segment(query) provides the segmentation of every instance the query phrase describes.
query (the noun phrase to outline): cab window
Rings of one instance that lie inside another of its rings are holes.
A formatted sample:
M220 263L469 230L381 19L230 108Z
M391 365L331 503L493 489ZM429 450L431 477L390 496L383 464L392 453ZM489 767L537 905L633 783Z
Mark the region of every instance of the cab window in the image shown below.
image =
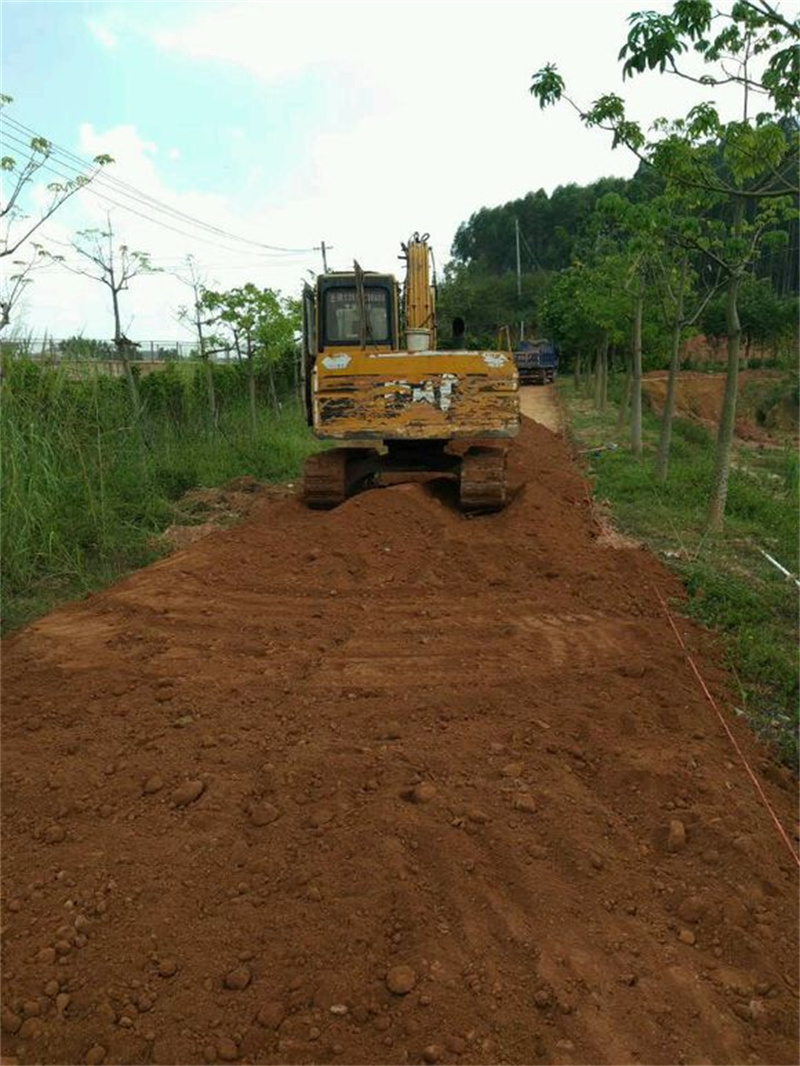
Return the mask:
M325 338L327 344L360 344L359 315L356 287L338 287L329 289L325 294ZM367 318L366 343L390 344L389 292L385 289L377 287L364 287Z

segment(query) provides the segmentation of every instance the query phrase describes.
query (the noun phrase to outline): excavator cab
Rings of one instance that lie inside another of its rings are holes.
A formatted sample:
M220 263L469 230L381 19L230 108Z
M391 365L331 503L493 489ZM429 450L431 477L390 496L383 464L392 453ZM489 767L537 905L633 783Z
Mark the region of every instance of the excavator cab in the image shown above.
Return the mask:
M507 503L505 441L519 431L519 409L516 367L510 352L436 351L436 317L426 238L416 234L403 248L408 265L402 307L397 283L393 275L365 272L356 263L352 272L323 273L304 291L304 387L308 420L317 438L347 442L347 446L324 451L310 458L306 469L305 498L310 507L333 507L356 489L431 472L459 477L461 505L468 510L496 510Z

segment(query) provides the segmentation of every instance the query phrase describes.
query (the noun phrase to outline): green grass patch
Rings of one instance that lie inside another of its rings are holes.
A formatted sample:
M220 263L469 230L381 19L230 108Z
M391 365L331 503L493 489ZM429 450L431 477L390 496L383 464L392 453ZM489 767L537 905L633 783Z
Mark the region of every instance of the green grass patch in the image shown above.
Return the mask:
M618 406L611 401L603 413L567 379L560 380L559 389L576 447L586 456L597 499L608 501L619 529L644 541L681 575L689 595L688 614L722 634L729 665L739 685L739 706L760 734L776 744L785 760L796 765L798 756L798 668L797 640L798 592L760 553L762 548L797 575L800 531L800 498L797 449L793 443L768 448L737 446L731 473L724 532L711 536L704 529L713 468L714 438L702 424L679 418L674 422L668 481L663 486L655 478L655 457L660 427L659 419L645 409L643 417L644 457L638 462L629 451L628 427L621 433L617 430Z
M209 415L203 375L185 366L151 375L141 381L144 415L135 420L125 382L99 373L76 378L67 368L40 367L23 359L3 361L2 402L2 579L4 632L32 619L64 600L79 597L104 586L157 557L156 536L175 519L174 502L190 488L218 486L242 474L268 481L288 480L299 475L306 457L317 448L296 399L286 397L278 413L271 407L265 382L261 381L257 425L251 426L245 377L239 367L215 367L220 413L216 426Z

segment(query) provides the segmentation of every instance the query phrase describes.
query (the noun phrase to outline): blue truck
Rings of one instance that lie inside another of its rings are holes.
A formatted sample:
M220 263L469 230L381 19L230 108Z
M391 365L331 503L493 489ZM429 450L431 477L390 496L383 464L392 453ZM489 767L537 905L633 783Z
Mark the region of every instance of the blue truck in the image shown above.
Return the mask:
M557 347L551 340L538 340L534 341L522 341L513 354L518 371L520 384L543 384L552 383L557 376L558 362L558 352Z

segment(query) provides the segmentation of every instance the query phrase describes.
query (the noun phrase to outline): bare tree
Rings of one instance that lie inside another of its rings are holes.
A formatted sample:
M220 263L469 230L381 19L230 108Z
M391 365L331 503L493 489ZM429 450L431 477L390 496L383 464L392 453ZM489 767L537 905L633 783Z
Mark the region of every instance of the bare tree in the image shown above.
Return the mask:
M192 303L190 307L182 306L178 311L179 320L193 328L197 337L199 354L205 369L209 409L213 426L217 425L218 411L211 356L218 348L211 349L213 338L206 335L204 327L209 324L204 318L203 294L207 289L207 279L200 270L193 255L187 254L185 258L185 272L176 274L178 279L192 291Z
M24 161L19 161L15 156L3 154L0 160L0 169L3 175L3 195L0 201L0 259L10 258L22 249L18 257L11 260L12 272L3 271L3 281L0 290L0 332L11 322L14 307L32 280L31 275L42 265L45 254L40 244L31 242L32 237L63 204L93 180L102 168L114 160L108 155L102 154L93 158L94 167L85 173L78 173L75 177L46 183L49 199L35 215L26 214L21 205L26 188L51 170L53 146L45 137L33 136L26 144ZM12 97L0 93L0 118L4 141L8 140L4 111L12 101ZM23 134L14 127L13 140L20 144ZM30 242L29 249L23 247Z
M121 323L120 294L128 289L130 281L136 276L158 272L158 268L151 264L148 253L131 250L125 243L115 247L114 233L109 213L105 230L92 229L80 231L70 245L86 266L69 263L62 255L50 257L72 273L90 278L104 285L110 291L114 321L114 343L117 355L122 361L136 414L140 415L141 407L137 382L130 363L129 354L136 345L124 334Z

